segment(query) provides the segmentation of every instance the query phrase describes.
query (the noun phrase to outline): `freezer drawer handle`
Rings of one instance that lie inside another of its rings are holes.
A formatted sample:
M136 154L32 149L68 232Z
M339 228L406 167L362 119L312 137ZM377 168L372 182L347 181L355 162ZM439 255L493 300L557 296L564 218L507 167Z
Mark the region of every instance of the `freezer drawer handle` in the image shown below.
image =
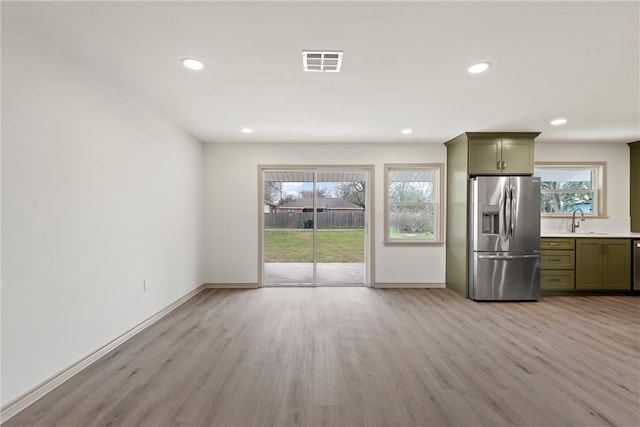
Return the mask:
M516 259L526 259L539 258L539 255L479 255L478 258L481 259L507 260Z

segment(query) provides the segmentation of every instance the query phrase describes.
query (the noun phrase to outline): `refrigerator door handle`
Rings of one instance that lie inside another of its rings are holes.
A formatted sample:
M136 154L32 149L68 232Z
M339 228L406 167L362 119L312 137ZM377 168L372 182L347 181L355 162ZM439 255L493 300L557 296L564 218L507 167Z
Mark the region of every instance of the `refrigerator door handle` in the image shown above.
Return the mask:
M505 240L507 239L506 230L507 227L505 219L506 213L506 192L504 188L503 188L499 203L499 233L500 239Z
M478 259L504 260L522 259L526 259L539 258L539 254L527 254L523 255L478 255Z
M516 208L516 201L514 195L513 186L510 186L509 190L510 202L511 221L510 222L510 239L513 239L515 236L517 217L517 214L515 210Z
M508 185L506 185L503 191L504 195L503 197L505 201L503 210L505 218L504 221L504 239L508 241L511 237L512 219L512 205L510 197L510 190Z

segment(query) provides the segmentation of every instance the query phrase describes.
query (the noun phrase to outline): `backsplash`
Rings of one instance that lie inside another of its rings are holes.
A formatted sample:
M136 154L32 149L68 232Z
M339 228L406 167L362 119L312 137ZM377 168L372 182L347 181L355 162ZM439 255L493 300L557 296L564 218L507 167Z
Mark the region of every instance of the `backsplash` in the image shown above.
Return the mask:
M579 215L576 221L580 224L576 230L576 234L593 232L602 233L628 233L630 230L630 218L593 218L585 217L585 221L579 221ZM571 217L553 218L541 217L541 234L565 233L571 231Z

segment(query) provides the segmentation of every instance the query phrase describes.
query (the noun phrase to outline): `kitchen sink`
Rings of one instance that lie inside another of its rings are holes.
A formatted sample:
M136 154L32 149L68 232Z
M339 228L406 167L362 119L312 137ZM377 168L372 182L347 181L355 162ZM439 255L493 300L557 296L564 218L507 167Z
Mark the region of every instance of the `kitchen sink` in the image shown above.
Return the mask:
M614 236L618 235L616 233L596 232L582 232L576 233L566 232L563 232L559 233L549 233L555 236L577 237L576 238L580 237L599 236Z

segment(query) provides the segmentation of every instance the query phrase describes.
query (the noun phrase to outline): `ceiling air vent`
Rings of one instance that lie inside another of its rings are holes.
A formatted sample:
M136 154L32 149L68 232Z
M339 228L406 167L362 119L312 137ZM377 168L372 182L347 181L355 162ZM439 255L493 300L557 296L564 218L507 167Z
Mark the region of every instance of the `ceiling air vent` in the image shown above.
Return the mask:
M303 61L304 71L315 72L340 72L343 54L343 51L303 51Z

